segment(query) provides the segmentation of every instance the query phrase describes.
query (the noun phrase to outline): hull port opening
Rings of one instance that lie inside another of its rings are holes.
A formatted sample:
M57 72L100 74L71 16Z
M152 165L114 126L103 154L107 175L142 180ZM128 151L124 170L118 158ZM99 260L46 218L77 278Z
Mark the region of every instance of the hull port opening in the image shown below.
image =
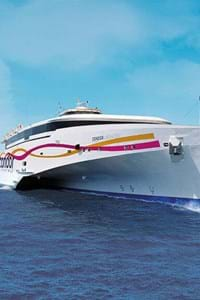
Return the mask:
M30 176L22 179L19 183L16 188L18 190L25 190L42 189L46 189L44 188L53 189L58 188L58 186L56 184L56 183L55 179L51 178L43 178L39 176L36 177Z

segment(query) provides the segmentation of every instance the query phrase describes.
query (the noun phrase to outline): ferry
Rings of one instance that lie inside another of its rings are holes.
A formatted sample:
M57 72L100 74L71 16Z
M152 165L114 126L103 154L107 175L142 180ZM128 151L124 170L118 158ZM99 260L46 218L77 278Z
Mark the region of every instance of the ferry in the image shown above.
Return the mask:
M185 203L192 200L200 201L200 126L185 126L175 125L164 119L155 117L115 115L104 114L97 108L91 108L85 103L79 103L75 108L62 111L58 116L32 125L27 127L19 126L3 139L4 151L0 153L0 184L17 189L33 188L37 186L43 186L53 188L63 188L77 191L138 200L172 203Z

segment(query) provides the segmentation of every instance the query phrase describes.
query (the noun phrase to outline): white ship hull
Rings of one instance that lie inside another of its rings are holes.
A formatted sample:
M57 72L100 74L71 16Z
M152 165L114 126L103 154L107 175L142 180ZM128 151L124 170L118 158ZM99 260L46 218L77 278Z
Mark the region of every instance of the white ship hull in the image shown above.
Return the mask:
M162 125L124 124L122 125L108 125L76 127L60 129L53 132L48 136L43 134L22 141L17 145L12 146L1 154L0 183L15 188L26 186L28 182L32 183L33 179L38 183L42 182L49 183L50 185L89 192L100 193L137 199L172 202L182 201L183 202L195 199L199 201L200 197L200 128L168 125ZM182 141L182 151L179 155L170 153L169 144L173 139Z

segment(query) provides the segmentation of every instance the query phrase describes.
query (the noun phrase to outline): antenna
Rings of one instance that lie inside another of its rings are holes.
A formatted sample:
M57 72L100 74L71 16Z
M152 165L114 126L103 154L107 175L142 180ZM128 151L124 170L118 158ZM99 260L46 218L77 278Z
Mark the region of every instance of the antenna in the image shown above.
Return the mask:
M198 124L200 127L200 97L199 95L198 102Z
M62 105L60 101L58 103L58 114L59 114L64 110Z

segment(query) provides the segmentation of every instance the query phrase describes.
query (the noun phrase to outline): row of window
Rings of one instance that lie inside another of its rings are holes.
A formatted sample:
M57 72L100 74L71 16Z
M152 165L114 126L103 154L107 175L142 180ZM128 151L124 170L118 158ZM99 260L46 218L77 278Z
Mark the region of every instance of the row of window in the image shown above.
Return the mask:
M116 124L135 124L139 123L142 124L142 122L126 122L112 121L92 120L80 120L76 121L56 121L33 127L25 130L19 133L8 139L6 143L6 147L23 139L27 140L32 136L43 133L46 133L57 130L57 129L74 127L81 126L97 125ZM147 123L150 124L152 123Z
M58 129L65 128L80 126L98 125L113 124L130 124L134 122L123 122L113 121L87 120L83 120L81 121L56 121L48 123L31 128L25 130L19 133L8 139L6 143L6 147L23 139L27 140L32 136L43 133L47 133L51 131L54 131Z
M14 160L13 157L9 156L1 158L0 159L0 168L7 168L11 169L13 168L13 164Z

